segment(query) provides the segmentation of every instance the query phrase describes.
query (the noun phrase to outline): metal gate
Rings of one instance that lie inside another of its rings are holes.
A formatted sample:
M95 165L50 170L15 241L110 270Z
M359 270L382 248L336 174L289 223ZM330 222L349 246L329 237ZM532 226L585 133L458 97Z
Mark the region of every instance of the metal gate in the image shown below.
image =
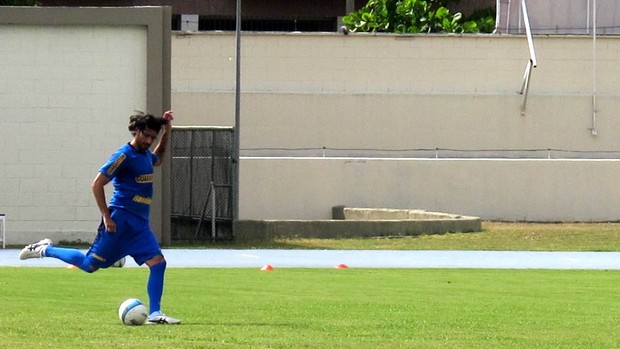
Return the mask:
M220 240L232 240L232 224L233 202L232 198L233 158L233 127L173 127L171 138L171 170L170 174L171 182L171 242L210 242Z

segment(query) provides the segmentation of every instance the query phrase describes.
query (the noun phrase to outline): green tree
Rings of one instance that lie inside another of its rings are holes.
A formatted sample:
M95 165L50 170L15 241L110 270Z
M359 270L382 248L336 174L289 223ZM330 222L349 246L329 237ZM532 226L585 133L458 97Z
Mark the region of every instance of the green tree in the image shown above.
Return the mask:
M382 32L405 33L468 33L479 32L483 29L485 33L494 30L494 20L490 17L481 19L469 17L472 20L463 21L462 14L458 12L453 15L445 5L451 0L369 0L367 4L359 10L351 13L342 19L349 31L354 32Z

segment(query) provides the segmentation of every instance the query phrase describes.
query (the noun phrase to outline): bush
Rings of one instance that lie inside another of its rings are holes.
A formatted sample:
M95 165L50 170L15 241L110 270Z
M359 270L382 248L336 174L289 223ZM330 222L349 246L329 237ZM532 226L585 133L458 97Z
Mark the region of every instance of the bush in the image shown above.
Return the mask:
M359 10L351 13L342 19L349 31L354 32L382 32L405 33L463 33L492 32L495 28L494 18L488 15L489 9L475 13L464 22L460 12L452 14L445 4L445 0L369 0L367 4Z

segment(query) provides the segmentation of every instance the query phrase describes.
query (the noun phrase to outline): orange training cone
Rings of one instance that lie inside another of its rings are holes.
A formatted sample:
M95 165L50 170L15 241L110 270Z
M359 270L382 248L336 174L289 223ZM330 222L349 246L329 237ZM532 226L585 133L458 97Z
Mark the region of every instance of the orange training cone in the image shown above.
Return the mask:
M272 271L273 269L274 268L270 265L266 265L264 266L259 270L264 271Z
M348 268L347 265L343 264L339 264L335 267L338 269L343 269Z

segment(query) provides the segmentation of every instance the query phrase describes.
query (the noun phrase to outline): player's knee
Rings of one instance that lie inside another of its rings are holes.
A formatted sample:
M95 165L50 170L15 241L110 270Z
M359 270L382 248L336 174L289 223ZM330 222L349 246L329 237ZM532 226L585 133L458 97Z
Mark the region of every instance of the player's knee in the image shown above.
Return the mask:
M99 268L92 265L88 263L85 263L80 266L80 269L88 273L92 273L96 272Z
M166 264L166 260L165 259L162 255L158 255L148 260L146 263L149 267L152 267L156 265L160 265L161 264L165 269Z

